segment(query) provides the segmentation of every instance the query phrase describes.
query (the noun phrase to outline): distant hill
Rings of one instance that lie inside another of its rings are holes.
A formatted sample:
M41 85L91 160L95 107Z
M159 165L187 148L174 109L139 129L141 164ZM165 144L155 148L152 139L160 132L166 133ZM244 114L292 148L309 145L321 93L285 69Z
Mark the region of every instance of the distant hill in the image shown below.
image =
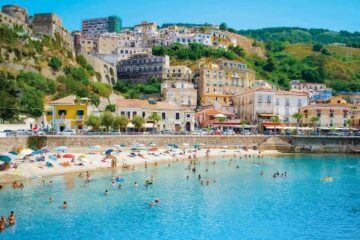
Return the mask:
M338 32L325 29L320 29L310 28L310 29L294 27L277 27L273 28L267 28L251 30L244 30L234 31L238 33L255 39L259 41L269 42L270 41L279 41L293 43L318 43L325 44L340 43L345 44L348 46L356 47L360 47L360 32L356 32L352 33L347 31L342 31Z

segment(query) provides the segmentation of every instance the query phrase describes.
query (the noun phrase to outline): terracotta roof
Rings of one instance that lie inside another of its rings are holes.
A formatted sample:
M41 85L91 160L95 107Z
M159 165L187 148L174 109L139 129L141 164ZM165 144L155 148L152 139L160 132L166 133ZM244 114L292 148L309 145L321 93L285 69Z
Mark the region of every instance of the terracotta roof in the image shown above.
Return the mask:
M227 112L212 108L209 109L206 109L199 112L197 112L195 116L199 116L204 114L205 115L211 116L219 114L223 114L229 116L235 115L233 113Z
M74 104L74 99L75 101L76 97L75 95L69 95L69 96L59 99L55 100L50 102L50 105L58 105L62 104L67 105Z
M140 108L145 109L164 110L188 110L188 108L173 103L163 102L156 102L156 104L150 104L148 100L130 99L122 99L116 101L116 106L120 108Z

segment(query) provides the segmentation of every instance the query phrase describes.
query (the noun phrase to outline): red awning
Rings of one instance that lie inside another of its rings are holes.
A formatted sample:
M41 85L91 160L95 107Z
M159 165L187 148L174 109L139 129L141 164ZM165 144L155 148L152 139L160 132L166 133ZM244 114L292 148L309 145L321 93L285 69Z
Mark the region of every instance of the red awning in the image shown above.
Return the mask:
M273 123L267 122L269 123L265 123L261 124L264 125L262 126L266 128L273 129L279 127L285 127L286 125L282 123Z

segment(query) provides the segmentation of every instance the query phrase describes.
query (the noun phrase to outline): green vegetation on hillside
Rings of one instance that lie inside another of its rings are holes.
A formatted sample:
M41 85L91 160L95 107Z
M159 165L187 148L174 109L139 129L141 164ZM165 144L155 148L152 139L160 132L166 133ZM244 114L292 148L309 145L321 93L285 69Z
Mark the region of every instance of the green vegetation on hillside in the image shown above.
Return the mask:
M140 98L141 94L159 94L161 90L160 88L161 86L161 81L157 78L150 78L148 82L148 84L136 83L132 83L119 80L115 83L114 89L122 93L125 98L132 99L136 99Z
M54 94L56 90L56 85L55 81L50 80L37 73L25 72L16 73L4 70L0 70L0 94L1 98L0 105L0 118L4 120L15 120L20 114L24 114L35 117L40 117L44 111L44 96L50 94Z
M356 32L352 33L347 31L336 32L325 29L316 29L312 28L310 29L294 27L276 27L274 28L267 28L251 30L240 30L235 32L243 35L248 36L257 40L266 42L275 41L279 41L293 43L317 43L321 44L342 43L352 47L360 47L360 32Z

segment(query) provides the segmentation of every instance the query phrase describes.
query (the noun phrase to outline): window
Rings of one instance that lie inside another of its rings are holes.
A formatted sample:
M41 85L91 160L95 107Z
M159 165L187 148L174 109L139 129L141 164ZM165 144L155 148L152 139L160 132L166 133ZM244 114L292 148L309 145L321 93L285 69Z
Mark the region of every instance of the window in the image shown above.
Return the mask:
M61 116L63 115L66 116L67 112L66 110L58 110L58 115Z
M262 95L259 95L258 98L258 103L262 103Z
M285 106L290 106L290 102L288 98L286 98L285 101Z
M279 105L279 98L276 98L276 100L275 105Z
M267 103L271 103L271 96L269 94L267 97Z
M77 116L83 116L84 115L84 111L82 110L77 110Z
M187 118L190 118L190 114L187 114Z
M52 111L47 111L47 115L50 116L52 115Z
M166 118L166 113L164 112L162 112L162 120L165 120Z
M298 99L298 105L297 103L298 107L300 107L302 106L302 100L300 99Z
M146 115L144 111L142 112L142 116L144 119Z
M330 127L333 127L333 119L330 119Z
M330 111L330 118L333 118L334 116L334 112L332 111Z
M125 116L125 111L121 111L121 116Z
M180 118L180 113L177 112L176 115L176 120L179 120Z

